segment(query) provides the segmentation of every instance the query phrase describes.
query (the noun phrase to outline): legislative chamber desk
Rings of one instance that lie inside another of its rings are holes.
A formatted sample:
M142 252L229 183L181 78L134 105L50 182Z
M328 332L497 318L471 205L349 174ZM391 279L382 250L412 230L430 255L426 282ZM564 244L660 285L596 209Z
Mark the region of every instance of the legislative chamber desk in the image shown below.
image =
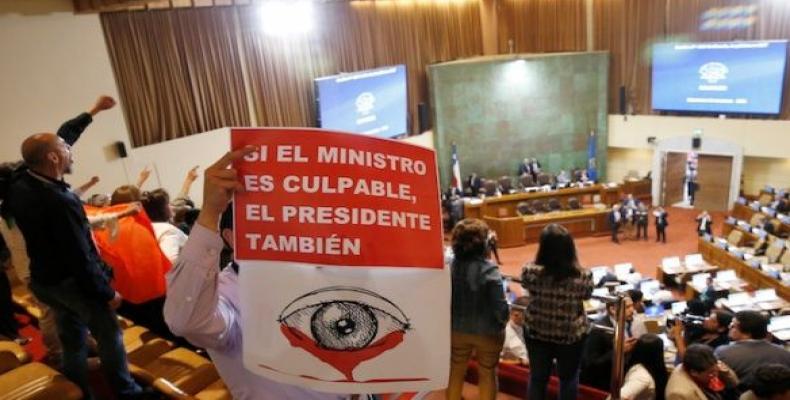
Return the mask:
M730 214L733 217L739 220L750 222L753 215L762 212L752 209L750 206L737 203L733 206L733 209ZM783 223L779 223L775 228L775 232L777 236L784 236L790 233L790 224Z
M607 218L610 209L591 207L576 210L558 211L519 217L498 218L494 217L483 217L484 221L497 233L499 247L515 247L530 243L535 243L539 241L540 234L544 227L552 223L562 224L575 237L581 237L609 233Z
M516 211L518 203L523 202L530 203L534 200L541 200L545 202L552 198L556 198L565 210L569 198L574 197L584 204L593 204L592 198L596 195L600 196L600 202L609 206L620 201L621 193L621 186L609 187L600 184L596 184L591 186L559 189L545 192L523 192L503 195L496 197L489 197L475 203L466 202L464 206L464 217L480 219L484 217L506 218L519 216Z
M698 244L699 251L702 255L704 260L713 265L716 265L723 269L734 269L739 277L748 282L757 288L774 288L778 296L787 301L790 301L790 287L786 286L780 281L770 276L763 274L761 270L753 267L738 257L730 253L703 239L699 239Z

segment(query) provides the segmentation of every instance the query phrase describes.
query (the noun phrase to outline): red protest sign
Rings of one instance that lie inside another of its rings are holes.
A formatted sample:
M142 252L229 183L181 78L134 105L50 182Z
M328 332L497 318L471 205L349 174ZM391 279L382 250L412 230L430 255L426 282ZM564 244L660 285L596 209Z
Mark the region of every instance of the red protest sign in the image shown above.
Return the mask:
M313 129L262 128L258 129L232 129L231 146L236 149L249 145L256 148L256 152L233 164L245 189L235 195L235 257L239 260L262 260L295 262L339 266L380 266L434 268L443 268L441 216L435 153L431 150L403 142L355 134Z

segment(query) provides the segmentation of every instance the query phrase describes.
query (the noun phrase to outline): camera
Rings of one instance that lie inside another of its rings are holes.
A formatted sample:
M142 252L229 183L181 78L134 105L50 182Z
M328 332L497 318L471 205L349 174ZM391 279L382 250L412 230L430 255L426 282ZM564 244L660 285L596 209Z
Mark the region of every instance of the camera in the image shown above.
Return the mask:
M673 318L671 317L667 319L667 327L672 328L678 320L684 327L702 326L705 319L705 317L696 315L688 314L680 314Z

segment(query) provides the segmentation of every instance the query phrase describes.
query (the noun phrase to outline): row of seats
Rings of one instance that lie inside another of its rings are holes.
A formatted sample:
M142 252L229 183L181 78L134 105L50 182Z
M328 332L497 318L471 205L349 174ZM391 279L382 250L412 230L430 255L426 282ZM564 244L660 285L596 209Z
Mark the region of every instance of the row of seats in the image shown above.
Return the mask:
M518 203L516 209L520 215L530 215L542 213L544 212L559 211L563 210L563 206L557 198L549 198L548 200L538 199L533 200L530 202L523 201ZM567 200L567 209L574 210L583 208L581 204L577 198L572 197Z
M144 327L137 325L120 317L119 322L123 330L123 341L128 357L130 373L142 384L150 386L172 399L228 400L232 398L211 361L204 357L188 349L175 347L173 343L160 338ZM30 363L30 357L22 347L13 342L0 342L0 400L32 400L58 398L62 400L79 399L83 396L80 389L55 370L41 363ZM22 307L32 316L37 319L41 317L41 310L27 287L12 276L12 295L14 302Z

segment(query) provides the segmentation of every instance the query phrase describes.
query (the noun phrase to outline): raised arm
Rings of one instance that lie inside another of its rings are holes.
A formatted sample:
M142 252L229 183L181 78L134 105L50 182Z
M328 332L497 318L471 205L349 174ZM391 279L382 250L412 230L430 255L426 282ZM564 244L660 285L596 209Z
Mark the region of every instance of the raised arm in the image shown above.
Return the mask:
M138 178L136 182L136 186L138 189L142 188L143 184L146 182L150 175L151 171L149 167L145 166L140 172L138 176Z
M175 199L189 199L189 193L192 185L198 176L197 170L199 166L196 166L188 171L183 183L181 189Z
M93 117L102 111L110 109L115 106L116 102L112 97L104 95L99 97L96 101L87 111L82 113L76 117L63 123L56 133L70 145L73 145L79 138L82 133L93 120Z
M205 171L203 204L198 219L178 260L167 276L168 295L166 299L164 310L165 320L174 334L184 337L197 346L214 349L224 349L240 345L240 333L239 312L219 291L220 279L218 265L220 253L223 247L218 228L220 217L230 201L235 191L243 188L237 179L236 171L228 168L233 161L252 151L251 148L228 153Z
M86 192L100 181L100 179L98 176L94 176L87 182L81 185L74 189L73 188L73 192L79 197L82 197Z

